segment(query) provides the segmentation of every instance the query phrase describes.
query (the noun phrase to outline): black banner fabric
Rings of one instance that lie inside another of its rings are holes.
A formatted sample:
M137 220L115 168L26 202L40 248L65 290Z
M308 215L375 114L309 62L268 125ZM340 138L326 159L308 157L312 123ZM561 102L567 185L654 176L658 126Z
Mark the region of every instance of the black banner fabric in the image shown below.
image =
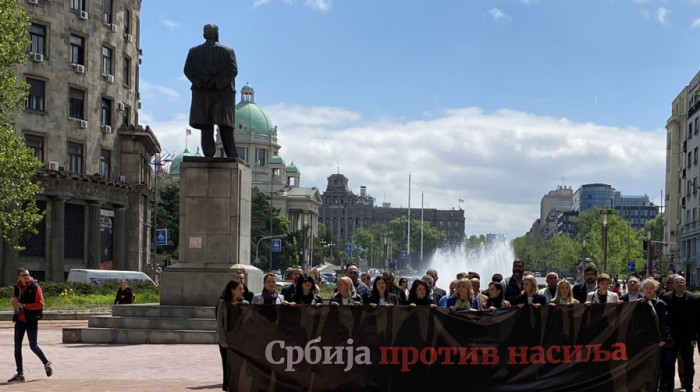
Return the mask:
M648 303L633 302L621 304L530 307L505 309L492 312L453 312L440 308L397 306L392 307L302 306L245 305L230 307L228 366L232 376L229 386L231 391L476 391L656 391L661 352L656 317Z

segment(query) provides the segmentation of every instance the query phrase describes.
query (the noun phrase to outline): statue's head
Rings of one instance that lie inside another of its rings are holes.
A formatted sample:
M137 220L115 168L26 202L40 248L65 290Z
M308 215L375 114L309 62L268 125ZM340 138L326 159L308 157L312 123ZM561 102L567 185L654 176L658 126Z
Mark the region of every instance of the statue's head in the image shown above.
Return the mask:
M219 27L214 24L208 24L204 26L203 31L203 35L206 40L212 40L218 42L219 37L218 28Z

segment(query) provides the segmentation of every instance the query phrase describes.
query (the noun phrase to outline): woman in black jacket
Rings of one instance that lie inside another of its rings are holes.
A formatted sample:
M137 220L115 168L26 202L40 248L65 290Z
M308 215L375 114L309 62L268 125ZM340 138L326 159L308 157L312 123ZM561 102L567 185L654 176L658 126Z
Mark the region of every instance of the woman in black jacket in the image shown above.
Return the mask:
M522 282L523 288L522 293L517 297L515 299L512 304L514 306L518 306L521 308L527 305L532 305L538 307L542 305L546 305L546 298L542 295L537 293L537 287L538 289L536 278L532 275L525 275Z
M299 304L311 305L318 306L322 305L322 300L317 292L315 281L312 277L304 273L297 278L295 292L291 299L290 305L293 306Z

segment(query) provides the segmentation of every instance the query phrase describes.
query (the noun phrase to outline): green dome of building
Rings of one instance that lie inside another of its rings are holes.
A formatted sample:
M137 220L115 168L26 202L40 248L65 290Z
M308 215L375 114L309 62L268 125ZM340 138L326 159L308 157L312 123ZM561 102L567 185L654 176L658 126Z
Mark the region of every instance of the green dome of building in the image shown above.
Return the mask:
M236 123L241 122L245 127L246 133L269 136L274 127L268 116L254 103L254 90L250 84L246 84L241 90L241 101L236 105L235 112L235 119Z
M196 154L191 154L186 147L183 152L177 155L172 159L168 174L172 176L175 175L180 175L180 166L185 156L201 156L200 152L198 147Z
M269 161L270 164L284 164L284 160L278 155L275 155L271 157Z
M292 163L288 166L286 166L285 171L285 172L290 173L298 173L299 171L297 167Z

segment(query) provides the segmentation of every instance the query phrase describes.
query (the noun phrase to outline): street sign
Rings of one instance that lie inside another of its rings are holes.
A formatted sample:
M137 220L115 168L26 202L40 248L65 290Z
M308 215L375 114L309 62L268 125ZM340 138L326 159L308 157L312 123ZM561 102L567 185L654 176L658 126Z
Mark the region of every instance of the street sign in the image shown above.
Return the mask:
M402 260L406 260L407 258L407 251L401 251L401 258Z
M156 229L156 245L167 245L167 229Z
M658 273L658 262L656 261L652 261L651 264L651 273L654 274Z
M628 273L634 273L636 270L636 266L634 261L628 261Z
M281 239L272 239L272 252L281 252Z
M352 254L352 245L351 243L347 243L345 247L345 252L348 254Z

